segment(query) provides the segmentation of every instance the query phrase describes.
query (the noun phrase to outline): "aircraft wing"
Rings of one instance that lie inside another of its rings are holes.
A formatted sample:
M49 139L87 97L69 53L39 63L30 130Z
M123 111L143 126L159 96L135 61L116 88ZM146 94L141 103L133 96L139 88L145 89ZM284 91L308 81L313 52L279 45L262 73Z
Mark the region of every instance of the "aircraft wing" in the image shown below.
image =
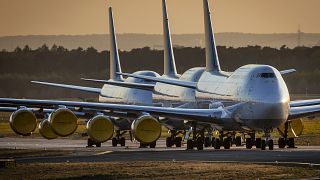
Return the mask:
M126 73L116 73L118 74L130 77L132 77L145 80L147 81L151 81L163 83L168 84L175 85L183 87L195 89L197 88L197 84L196 82L186 81L176 79L164 78L158 77L154 77L139 75L132 74Z
M135 83L126 82L116 81L101 80L95 79L91 79L81 78L82 80L94 82L106 84L117 86L131 88L143 90L153 91L155 85L153 84Z
M291 101L290 103L290 107L297 107L306 106L319 105L320 103L320 99L312 99L308 100L301 100Z
M289 115L288 119L291 120L289 119L294 119L299 118L306 117L314 115L320 114L320 105L312 105L308 106L304 106L294 107L290 107Z
M294 69L287 69L289 70L284 70L280 71L280 74L283 75L295 72L297 71Z
M87 108L92 110L101 111L108 110L111 114L113 111L120 112L118 111L137 114L146 113L150 113L151 115L188 120L194 120L204 122L208 122L220 124L223 117L227 115L226 111L222 108L212 109L191 109L175 108L165 107L143 106L133 105L115 104L103 103L85 102L67 101L45 100L21 99L4 98L0 98L0 106L4 105L16 107L23 106L30 108L45 108L54 109L60 106L65 106L69 108L71 107L76 108Z
M70 85L64 84L52 83L48 82L34 81L30 81L33 83L45 85L57 87L68 89L78 90L86 92L95 93L100 94L101 93L101 89L100 88L96 88L80 86Z

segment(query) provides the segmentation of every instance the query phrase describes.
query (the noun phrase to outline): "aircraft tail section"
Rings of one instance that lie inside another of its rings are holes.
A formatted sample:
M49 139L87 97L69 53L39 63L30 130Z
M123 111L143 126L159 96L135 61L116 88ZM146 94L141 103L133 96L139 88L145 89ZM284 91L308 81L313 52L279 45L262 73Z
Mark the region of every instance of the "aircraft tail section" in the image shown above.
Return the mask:
M109 24L110 42L110 79L117 81L122 81L122 79L123 79L121 75L117 74L117 72L119 73L123 72L121 70L121 66L119 58L117 43L117 41L115 31L113 16L112 9L113 8L109 7Z
M208 0L203 0L204 16L204 20L205 36L206 50L205 48L206 54L206 71L221 71L216 46L215 39L212 27L211 16Z
M172 45L171 37L170 33L168 16L167 11L166 0L162 0L163 16L163 20L164 46L164 75L166 75L170 77L174 77L174 78L178 77L176 68L174 55Z

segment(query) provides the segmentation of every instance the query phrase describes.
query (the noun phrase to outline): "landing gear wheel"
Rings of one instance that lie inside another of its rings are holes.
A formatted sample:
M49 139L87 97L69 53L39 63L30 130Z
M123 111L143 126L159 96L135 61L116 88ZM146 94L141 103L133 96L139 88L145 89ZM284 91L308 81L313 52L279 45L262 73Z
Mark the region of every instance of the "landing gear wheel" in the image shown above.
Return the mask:
M173 145L171 138L172 137L167 137L166 140L166 147L172 147L172 143Z
M113 137L115 138L112 138L112 146L115 147L116 147L118 143L117 142L117 138Z
M141 143L140 144L140 148L146 148L147 146L147 144Z
M197 149L199 150L203 150L203 141L201 137L198 137L196 143Z
M266 141L265 140L261 140L261 150L265 150L266 148Z
M211 142L212 147L214 147L215 143L215 138L213 136Z
M121 146L125 146L125 138L123 136L120 140L120 144Z
M261 148L261 138L256 138L255 145L257 149L260 148Z
M95 143L96 147L101 147L101 142L97 143Z
M229 138L225 138L223 142L224 149L230 149L231 143L230 139Z
M92 139L91 141L91 138L88 138L87 143L87 147L93 147L94 143Z
M204 140L204 147L208 147L211 146L211 142L209 137L205 137Z
M241 146L241 138L242 137L238 136L235 138L235 142L236 146Z
M273 150L274 146L273 140L271 138L268 142L268 144L269 150Z
M253 145L252 140L251 138L246 138L246 149L252 149L252 143Z
M182 137L176 137L175 142L176 140L176 147L181 147L182 141Z
M295 148L294 138L289 138L288 141L288 148Z
M150 148L155 148L156 146L156 141L155 141L151 143L150 144Z
M283 138L279 138L278 140L278 144L279 148L285 148L286 142L285 144L285 139Z
M221 143L220 139L216 138L214 144L214 149L220 149L221 145Z
M193 149L193 142L190 138L188 141L187 139L187 148L188 150Z

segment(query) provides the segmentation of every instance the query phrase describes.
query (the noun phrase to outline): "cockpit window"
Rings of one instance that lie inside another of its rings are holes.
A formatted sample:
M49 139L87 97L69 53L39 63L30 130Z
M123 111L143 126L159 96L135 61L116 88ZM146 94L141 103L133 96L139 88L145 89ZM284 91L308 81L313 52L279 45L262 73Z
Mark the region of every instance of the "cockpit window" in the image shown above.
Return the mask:
M275 78L275 74L273 73L260 73L256 76L258 77L263 78Z

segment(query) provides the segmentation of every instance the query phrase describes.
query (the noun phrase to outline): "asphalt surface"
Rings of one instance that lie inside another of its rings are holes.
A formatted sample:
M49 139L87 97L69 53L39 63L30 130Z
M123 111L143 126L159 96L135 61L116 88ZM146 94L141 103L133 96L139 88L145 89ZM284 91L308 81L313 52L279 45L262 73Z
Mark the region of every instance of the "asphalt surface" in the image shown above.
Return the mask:
M31 138L0 138L0 149L24 149L49 150L68 150L72 152L68 155L50 156L37 156L19 157L15 158L18 163L30 163L35 162L39 163L70 162L99 162L122 161L203 161L218 162L269 163L283 163L306 164L317 166L320 166L320 146L304 146L291 149L281 149L267 150L253 149L249 150L242 147L231 147L231 149L227 150L222 149L218 150L213 149L212 147L206 148L202 151L192 150L186 150L186 146L179 148L174 147L170 148L165 148L165 140L159 140L157 143L157 147L153 149L147 148L139 148L139 142L134 142L126 141L126 147L111 147L111 142L103 143L101 148L86 148L86 140L80 140L60 139L50 140Z

